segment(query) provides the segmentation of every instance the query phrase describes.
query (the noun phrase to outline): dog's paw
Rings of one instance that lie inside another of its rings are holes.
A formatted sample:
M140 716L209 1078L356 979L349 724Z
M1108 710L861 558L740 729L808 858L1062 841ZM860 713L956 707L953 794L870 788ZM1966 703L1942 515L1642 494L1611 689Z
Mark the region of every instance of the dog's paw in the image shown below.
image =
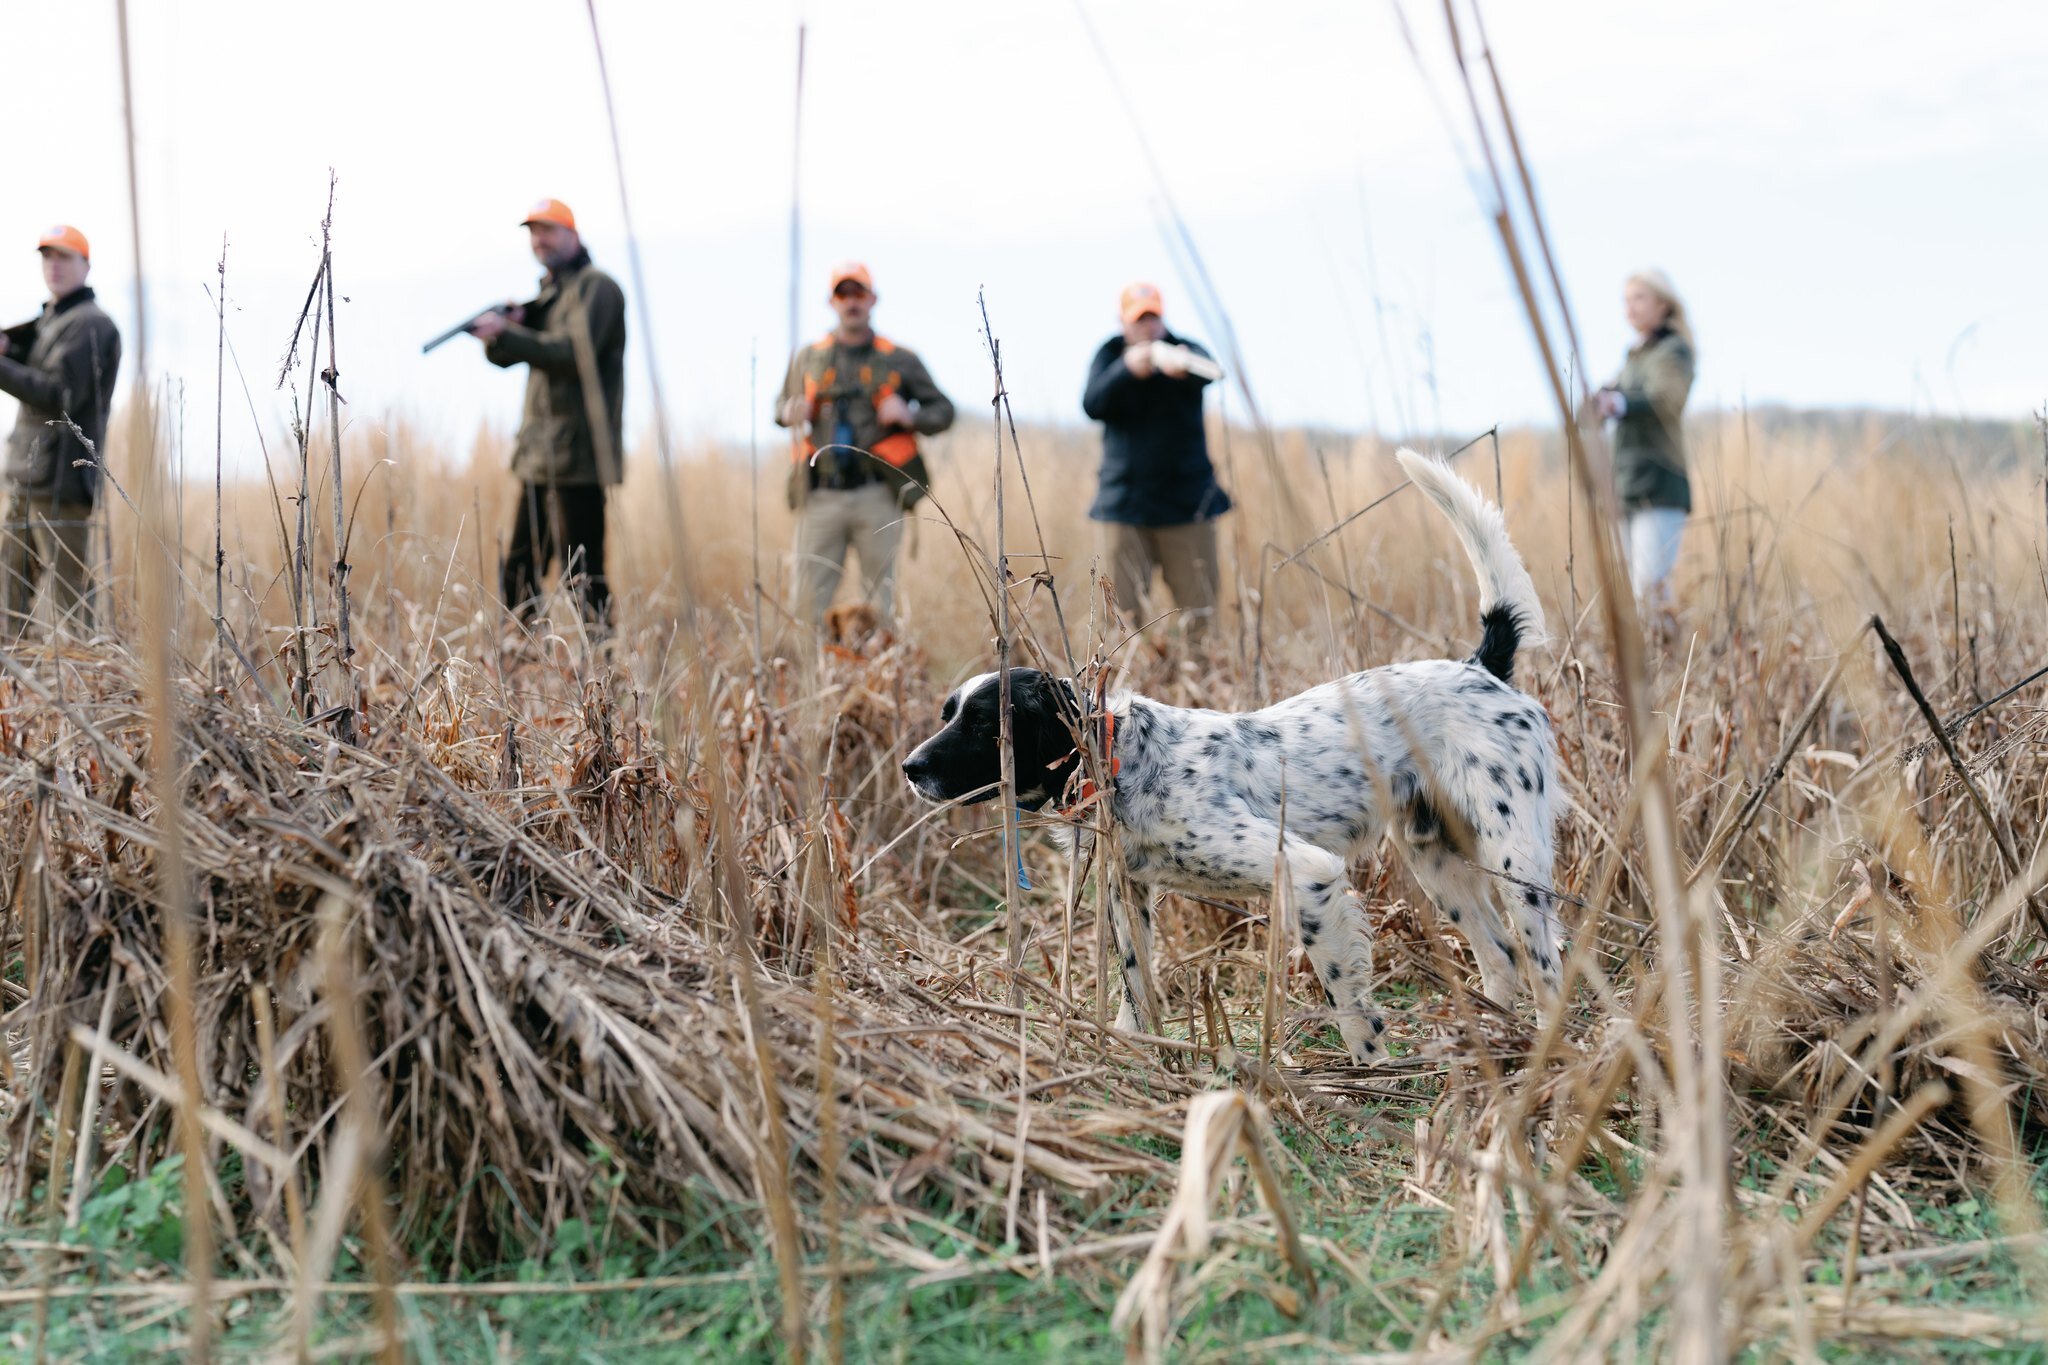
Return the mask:
M1375 1009L1368 1008L1341 1020L1340 1029L1352 1061L1356 1064L1366 1065L1378 1062L1387 1055L1383 1039L1388 1027L1385 1015Z

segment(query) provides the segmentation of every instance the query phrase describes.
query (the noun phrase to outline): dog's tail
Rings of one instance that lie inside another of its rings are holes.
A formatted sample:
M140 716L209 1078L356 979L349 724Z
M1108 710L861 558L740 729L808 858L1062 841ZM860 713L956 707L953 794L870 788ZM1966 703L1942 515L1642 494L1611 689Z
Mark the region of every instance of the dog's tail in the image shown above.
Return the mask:
M1504 682L1510 679L1517 650L1526 645L1540 645L1546 638L1544 615L1532 580L1509 536L1500 510L1440 460L1429 458L1403 447L1396 456L1411 480L1447 518L1474 565L1480 588L1482 638L1473 659Z

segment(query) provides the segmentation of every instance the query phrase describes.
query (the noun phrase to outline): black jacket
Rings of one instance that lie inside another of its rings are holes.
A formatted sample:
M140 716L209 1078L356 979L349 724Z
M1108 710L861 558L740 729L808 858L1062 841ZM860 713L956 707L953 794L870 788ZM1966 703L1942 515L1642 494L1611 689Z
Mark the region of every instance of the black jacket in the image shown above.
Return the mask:
M121 356L121 341L115 323L101 310L90 287L82 287L46 306L32 325L9 329L10 346L0 358L0 390L20 401L20 411L6 449L5 474L8 485L16 491L49 498L60 504L92 506L97 500L101 472L79 435L103 458L105 433ZM27 337L26 352L18 344Z
M1082 406L1088 416L1103 423L1103 459L1098 493L1089 514L1093 520L1142 526L1169 526L1209 520L1231 509L1231 499L1217 483L1207 449L1203 417L1203 390L1208 381L1193 375L1176 379L1157 373L1140 381L1122 363L1125 340L1120 333L1101 345L1091 364ZM1207 357L1209 353L1197 344L1169 333L1164 339Z

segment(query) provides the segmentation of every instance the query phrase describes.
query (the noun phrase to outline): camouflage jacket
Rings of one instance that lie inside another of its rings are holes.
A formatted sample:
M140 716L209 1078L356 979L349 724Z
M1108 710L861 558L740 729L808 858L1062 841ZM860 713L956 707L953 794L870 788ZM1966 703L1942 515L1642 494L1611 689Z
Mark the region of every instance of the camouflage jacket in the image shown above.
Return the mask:
M928 490L929 475L916 438L945 431L954 422L954 405L936 385L916 353L877 334L866 345L848 346L830 334L800 351L781 391L774 419L787 427L784 408L788 398L803 397L809 417L796 443L790 491L793 506L808 487L854 487L869 481L889 484L903 507L914 505ZM911 426L884 427L876 414L879 403L893 393L914 405Z

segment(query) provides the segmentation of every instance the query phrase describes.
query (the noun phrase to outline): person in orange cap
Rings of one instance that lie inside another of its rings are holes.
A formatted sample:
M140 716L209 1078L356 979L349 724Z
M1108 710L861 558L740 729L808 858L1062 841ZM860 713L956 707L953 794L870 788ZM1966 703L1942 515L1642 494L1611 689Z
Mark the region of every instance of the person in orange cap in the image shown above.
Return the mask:
M605 562L606 492L622 480L622 420L626 309L621 286L592 264L570 208L557 199L543 199L523 219L534 255L546 271L536 300L479 317L468 329L485 343L485 358L502 368L527 364L529 374L521 422L510 464L521 485L513 528L501 571L502 599L524 622L534 619L545 574L559 561L564 587L574 586L585 620L598 629L609 625L611 601Z
M121 335L86 283L91 263L90 244L77 228L63 224L44 231L37 243L48 300L36 319L0 333L0 390L20 402L19 414L6 448L7 508L0 535L0 634L10 642L29 628L38 584L47 569L52 580L54 608L60 625L89 631L92 620L89 532L102 478L99 461L121 357Z
M821 621L842 578L849 547L859 554L863 593L886 616L892 608L894 567L907 511L927 493L929 477L917 437L945 431L954 421L954 408L915 353L874 332L869 315L878 298L867 266L848 260L830 272L830 302L839 320L835 330L794 357L777 405L775 421L798 432L789 489L790 505L797 510L797 594L799 615L815 625Z
M1088 515L1104 526L1103 555L1109 562L1118 608L1137 625L1153 616L1149 602L1154 575L1162 573L1191 640L1205 636L1218 606L1220 577L1215 520L1231 508L1231 499L1218 483L1207 447L1203 413L1203 388L1221 373L1204 347L1171 332L1164 322L1162 293L1151 283L1132 283L1119 296L1120 331L1101 344L1090 365L1082 405L1086 415L1103 424L1103 455L1098 492Z

